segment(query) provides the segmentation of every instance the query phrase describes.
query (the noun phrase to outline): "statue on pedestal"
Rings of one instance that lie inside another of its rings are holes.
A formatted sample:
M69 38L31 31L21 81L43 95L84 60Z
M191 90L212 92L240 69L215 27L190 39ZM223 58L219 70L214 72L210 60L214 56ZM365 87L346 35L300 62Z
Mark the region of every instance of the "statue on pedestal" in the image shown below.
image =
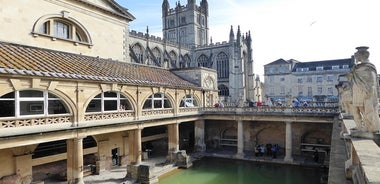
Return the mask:
M347 76L351 82L352 86L352 114L357 127L356 126L357 130L361 132L378 133L380 128L379 114L378 111L377 80L377 76L376 67L368 61L369 56L368 47L356 47L357 51L354 56L355 58L355 65L351 71Z

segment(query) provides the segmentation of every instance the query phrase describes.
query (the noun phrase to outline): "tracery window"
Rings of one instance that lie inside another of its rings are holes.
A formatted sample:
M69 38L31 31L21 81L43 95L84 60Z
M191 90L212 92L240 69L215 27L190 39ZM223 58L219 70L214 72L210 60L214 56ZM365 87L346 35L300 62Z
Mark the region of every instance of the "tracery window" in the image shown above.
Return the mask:
M197 61L198 63L198 67L206 67L210 68L209 63L208 64L209 60L208 57L203 54L202 55L198 57Z
M169 54L171 59L171 63L170 63L172 68L175 67L177 67L177 54L173 51L172 50Z
M219 90L218 94L221 96L229 96L229 91L228 87L224 85L220 85L219 87L218 85L218 90Z
M162 55L160 51L156 46L152 51L155 58L157 62L161 65L162 59Z
M228 55L223 52L222 52L218 54L216 59L217 63L217 70L218 78L221 79L229 78L229 70Z
M86 113L91 112L109 112L107 111L120 112L130 110L132 110L132 107L128 99L124 96L118 92L104 92L99 94L92 99L88 105L86 109Z
M184 97L183 98L180 104L180 107L196 107L198 106L198 102L196 100L193 96L194 95L187 95Z
M157 93L155 94L154 94L149 97L148 97L143 106L143 109L157 109L172 108L172 106L168 98L162 93Z
M43 115L62 114L66 114L70 113L70 111L62 100L56 96L47 91L27 90L22 91L17 91L6 94L0 97L0 117L16 117L36 115Z
M137 59L138 60L133 62L139 63L143 63L143 55L144 57L143 53L144 53L142 48L139 44L135 44L132 48L132 49L134 53L137 58Z

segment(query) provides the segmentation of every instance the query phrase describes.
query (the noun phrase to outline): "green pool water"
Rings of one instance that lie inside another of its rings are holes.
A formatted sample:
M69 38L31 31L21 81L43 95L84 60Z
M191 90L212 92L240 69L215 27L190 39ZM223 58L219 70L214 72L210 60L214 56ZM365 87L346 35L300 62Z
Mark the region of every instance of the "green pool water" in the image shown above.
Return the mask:
M288 165L263 163L226 159L207 157L193 163L193 167L188 169L184 169L171 175L159 179L159 184L320 184L320 179L323 174L327 172L321 168Z

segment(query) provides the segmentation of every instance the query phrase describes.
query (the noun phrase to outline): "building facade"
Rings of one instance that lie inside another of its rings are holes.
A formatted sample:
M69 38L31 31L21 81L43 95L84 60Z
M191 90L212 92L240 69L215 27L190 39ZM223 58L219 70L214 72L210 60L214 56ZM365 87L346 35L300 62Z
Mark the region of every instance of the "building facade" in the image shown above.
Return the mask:
M335 86L340 82L338 80L340 76L344 75L350 71L354 64L353 58L346 58L348 59L327 60L323 61L301 62L294 60L288 60L280 59L268 64L264 65L265 85L265 97L273 103L279 100L283 102L286 101L292 105L291 101L295 99L299 101L316 102L336 102L338 99L338 91Z

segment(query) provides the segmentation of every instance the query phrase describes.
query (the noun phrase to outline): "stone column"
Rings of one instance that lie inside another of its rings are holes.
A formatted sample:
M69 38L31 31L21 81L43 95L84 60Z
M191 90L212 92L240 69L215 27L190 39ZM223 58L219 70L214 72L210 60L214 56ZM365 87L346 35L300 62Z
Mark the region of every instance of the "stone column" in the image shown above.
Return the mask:
M179 125L180 124L177 123L173 124L167 125L168 131L168 156L169 160L173 161L172 155L180 150L179 149Z
M84 184L83 177L83 138L73 138L75 139L71 139L67 140L67 180L68 184Z
M206 150L206 146L204 141L205 131L205 121L203 120L199 120L195 121L195 128L194 132L195 136L194 135L195 139L194 141L195 143L195 151L200 152L205 152Z
M32 154L31 154L27 153L29 154L19 155L15 156L15 162L16 170L16 174L19 176L22 183L31 183L32 181Z
M107 140L103 140L105 141L98 141L97 145L98 147L98 151L96 165L96 174L100 174L105 171L110 169L113 161L109 160L110 151L109 146L109 141Z
M136 165L137 165L141 164L142 156L142 150L141 133L142 129L136 129L128 132L129 134L128 141L129 149L129 153L128 157L131 164Z
M141 133L142 129L138 127L138 129L128 131L128 142L129 150L128 159L130 164L127 165L127 176L125 177L130 178L136 180L139 178L139 167L141 163L142 159L142 150Z
M291 162L293 161L292 154L292 122L284 122L286 123L286 127L285 144L285 156L284 161L287 162Z
M236 157L241 158L245 157L244 156L244 135L243 122L242 120L238 120L237 123L237 128L238 126L237 131L237 152Z

